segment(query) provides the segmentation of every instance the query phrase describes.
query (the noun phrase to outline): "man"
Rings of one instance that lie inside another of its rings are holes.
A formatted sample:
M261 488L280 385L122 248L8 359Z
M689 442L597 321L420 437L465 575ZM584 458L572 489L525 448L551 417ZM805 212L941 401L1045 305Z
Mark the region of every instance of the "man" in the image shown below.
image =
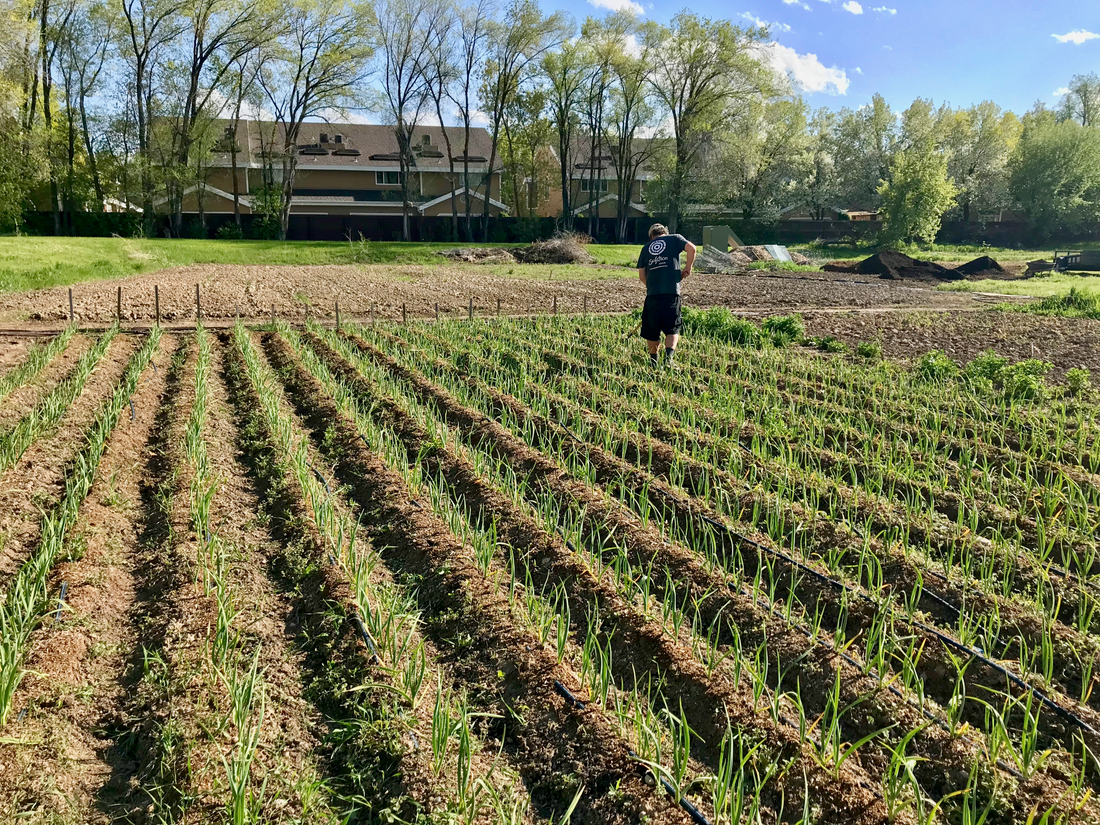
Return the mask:
M664 334L666 364L671 365L682 327L681 298L681 279L690 276L696 253L696 246L679 234L669 235L666 227L656 223L649 231L650 242L642 249L638 262L639 281L646 286L647 293L643 309L640 335L646 340L651 361L657 365L660 336ZM684 268L681 272L680 255L686 252Z

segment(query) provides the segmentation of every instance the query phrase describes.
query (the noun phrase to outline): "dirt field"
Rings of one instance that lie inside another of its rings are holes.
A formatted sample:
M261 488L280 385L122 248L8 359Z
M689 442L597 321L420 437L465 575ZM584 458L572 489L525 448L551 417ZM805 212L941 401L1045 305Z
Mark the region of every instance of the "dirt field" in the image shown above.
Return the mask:
M345 316L368 318L373 304L380 318L400 318L403 303L410 317L432 316L437 302L442 315L465 314L472 297L476 313L495 313L498 299L505 314L551 312L556 298L560 312L580 312L586 304L592 312L626 311L640 305L645 293L631 270L593 269L595 280L509 278L493 275L476 266L334 266L298 267L202 265L115 280L81 284L73 288L75 315L82 322L102 324L113 320L117 312L117 289L121 286L123 321L148 321L154 318L154 287L159 285L162 320L168 323L193 321L196 315L195 284L199 285L203 318L268 317L274 304L278 318L304 319L307 303L315 316L332 316L336 300ZM685 303L698 306L720 305L735 308L773 308L779 311L817 307L842 308L902 307L961 308L981 305L979 296L935 292L929 288L864 276L843 274L762 272L749 275L696 275L684 284ZM12 328L28 324L55 327L68 318L68 292L61 287L0 297L0 324Z

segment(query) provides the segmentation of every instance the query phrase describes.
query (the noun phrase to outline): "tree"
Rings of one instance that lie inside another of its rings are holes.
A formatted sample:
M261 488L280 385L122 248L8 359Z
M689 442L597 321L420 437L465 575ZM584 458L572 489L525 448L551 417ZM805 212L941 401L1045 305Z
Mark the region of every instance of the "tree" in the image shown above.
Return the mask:
M947 173L947 159L929 136L909 147L897 152L892 162L888 178L878 190L882 200L883 233L881 238L885 244L916 241L933 242L941 227L942 215L955 204L956 188Z
M763 217L775 219L786 204L795 200L796 181L803 177L809 164L807 130L807 108L803 99L795 97L764 101L753 107L754 115L745 119L732 144L735 149L735 165L731 179L735 185L732 201L741 208L744 220Z
M837 173L837 192L841 207L877 208L880 202L880 187L889 177L891 164L899 137L897 120L893 111L881 95L875 94L870 105L857 110L845 109L839 113L834 135L832 155Z
M428 47L428 62L426 67L428 96L433 104L448 158L449 174L451 228L450 238L453 242L458 239L457 181L454 150L444 115L444 106L460 76L456 39L451 35L457 22L455 10L441 3L437 9L439 19L433 30Z
M0 0L0 230L17 229L31 189L42 180L45 164L40 142L32 139L33 122L26 121L30 106L28 80L37 65L36 56L30 52L29 46L36 42L37 29L27 7L17 0Z
M794 202L807 206L815 220L824 220L827 210L838 208L839 194L838 172L834 157L835 130L837 123L836 114L826 109L819 109L814 114L808 126L806 162Z
M178 36L182 29L179 13L183 5L182 0L120 0L123 19L122 53L128 58L129 85L133 100L144 226L146 233L152 234L154 214L153 194L154 188L152 139L156 72L162 65L163 52Z
M486 51L491 29L492 0L474 0L459 9L457 34L458 69L453 89L449 94L459 113L462 123L463 139L462 162L463 166L462 185L464 192L464 228L467 242L474 241L471 201L471 191L470 154L476 91L475 78L486 57Z
M435 28L446 21L436 0L382 0L376 11L378 52L386 115L391 118L398 145L399 175L402 197L402 240L411 241L409 218L411 168L414 162L412 147L413 134L431 97L432 45L436 42Z
M650 21L644 28L644 43L654 60L650 79L655 97L660 100L671 119L675 153L668 193L669 227L674 233L678 225L680 209L685 197L684 185L692 173L708 135L727 129L742 108L772 83L772 77L759 60L755 48L766 36L766 31L758 28L745 31L728 21L713 21L685 11L675 16L667 27Z
M1055 123L1048 118L1032 115L1027 116L1021 138L1009 162L1009 190L1019 207L1027 217L1037 238L1047 239L1057 232L1073 232L1095 224L1100 217L1100 129L1084 127L1074 121Z
M616 177L616 238L621 244L626 242L626 233L634 186L643 168L652 158L659 143L655 140L638 138L641 130L655 126L657 108L653 103L648 77L651 58L643 44L635 54L627 47L638 28L632 19L632 25L611 65L614 77L609 114L606 130L612 164Z
M1003 208L1010 200L1007 190L1007 166L1009 157L1019 137L1019 121L1010 113L1003 113L997 104L987 101L969 108L947 113L943 129L944 146L948 156L948 172L958 187L958 203L962 223L970 224L975 214L981 215Z
M504 128L505 133L504 152L506 157L505 174L505 184L511 183L513 206L517 217L529 216L536 206L540 180L539 150L548 143L552 131L549 119L545 116L548 98L546 89L536 86L518 93L506 113Z
M562 218L564 227L572 228L572 214L571 183L573 163L573 141L580 124L580 104L582 97L581 92L585 77L587 64L587 49L580 40L569 40L558 50L547 54L542 61L542 72L548 81L551 121L557 140L560 181L562 196Z
M289 19L288 30L265 46L264 68L259 74L259 83L274 114L276 127L267 138L269 144L264 152L268 188L276 188L279 200L279 233L281 240L286 238L297 165L299 135L304 121L327 109L339 107L350 100L365 78L373 51L371 36L374 30L372 8L363 0L294 0L286 12ZM274 173L276 163L279 167L277 179Z
M512 0L502 19L490 22L488 36L488 58L483 68L482 100L490 126L491 147L484 183L485 187L482 234L487 241L491 188L489 183L498 155L501 135L507 110L534 68L548 51L560 45L571 33L573 26L568 17L560 11L544 17L534 0Z
M1068 89L1061 102L1058 112L1059 119L1066 120L1073 120L1084 126L1100 126L1100 77L1095 72L1087 75L1079 74L1074 76L1068 85Z

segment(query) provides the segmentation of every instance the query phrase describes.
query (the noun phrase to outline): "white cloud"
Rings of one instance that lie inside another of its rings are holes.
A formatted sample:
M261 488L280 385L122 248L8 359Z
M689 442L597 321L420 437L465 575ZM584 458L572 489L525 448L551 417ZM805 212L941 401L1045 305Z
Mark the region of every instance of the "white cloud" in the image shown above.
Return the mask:
M623 45L623 49L626 54L635 58L640 57L642 53L642 49L639 43L636 35L632 33L627 36Z
M856 67L854 70L856 74L861 75L863 74L863 70L859 67Z
M806 92L820 92L843 95L848 91L850 81L845 71L836 67L829 68L823 65L815 54L800 55L792 48L773 42L759 47L763 56L776 71L789 77L792 82Z
M842 8L854 15L863 15L863 9L860 3L855 0L848 0L843 4Z
M767 28L773 32L791 32L791 26L787 24L778 22L768 22L748 12L744 12L741 17L750 21L755 26L761 28Z
M1059 98L1069 94L1070 90L1068 87L1062 87L1054 90L1053 96Z
M631 11L640 16L644 15L645 11L642 5L634 0L588 0L589 4L599 8L605 8L612 11Z
M882 48L887 51L893 51L893 47L889 45L884 45Z
M883 6L881 7L875 7L873 10L874 12L892 15L897 15L897 8L890 8Z
M812 8L806 3L801 0L783 0L784 3L788 5L796 5L802 8L807 11L812 11Z
M1076 45L1080 45L1090 40L1100 38L1100 35L1089 31L1081 30L1076 30L1064 35L1053 34L1052 37L1061 43L1067 43L1071 42Z

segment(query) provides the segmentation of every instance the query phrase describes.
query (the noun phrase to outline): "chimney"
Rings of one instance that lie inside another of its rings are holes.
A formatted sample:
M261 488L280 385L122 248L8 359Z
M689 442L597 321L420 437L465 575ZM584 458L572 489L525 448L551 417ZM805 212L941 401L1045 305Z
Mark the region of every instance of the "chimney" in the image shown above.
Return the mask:
M328 133L320 133L319 142L321 144L328 143L328 139L329 137Z

